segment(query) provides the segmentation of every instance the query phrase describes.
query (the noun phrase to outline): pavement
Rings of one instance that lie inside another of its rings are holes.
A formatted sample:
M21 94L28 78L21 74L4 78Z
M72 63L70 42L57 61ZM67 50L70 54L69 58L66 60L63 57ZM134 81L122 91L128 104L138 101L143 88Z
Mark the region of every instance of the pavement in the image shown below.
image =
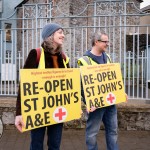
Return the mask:
M121 150L150 150L150 131L119 131L118 141L120 149ZM0 140L0 150L29 150L30 140L30 132L20 133L14 128L12 129L5 129L2 136ZM86 150L85 137L85 129L64 129L63 131L63 135L62 139L61 146L60 150ZM106 150L105 143L105 134L104 130L101 130L98 135L97 140L98 142L99 150ZM45 136L44 145L44 150L47 150L46 142L46 138Z

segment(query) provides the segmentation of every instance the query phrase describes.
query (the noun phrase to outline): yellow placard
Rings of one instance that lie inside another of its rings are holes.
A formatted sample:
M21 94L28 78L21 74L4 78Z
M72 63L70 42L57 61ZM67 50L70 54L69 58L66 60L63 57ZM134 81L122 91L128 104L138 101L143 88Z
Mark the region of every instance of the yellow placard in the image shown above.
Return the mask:
M122 77L120 66L120 64L116 63L113 63L109 64L93 65L85 66L81 66L80 68L84 93L88 111L93 106L97 108L106 107L110 105L121 103L126 101L126 99Z
M22 130L25 131L40 127L59 123L69 121L71 120L80 118L81 110L81 102L80 77L80 73L79 69L73 69L70 68L66 69L21 69L20 76L21 74L21 80L20 84L21 88L21 105L22 111L23 121L26 127Z

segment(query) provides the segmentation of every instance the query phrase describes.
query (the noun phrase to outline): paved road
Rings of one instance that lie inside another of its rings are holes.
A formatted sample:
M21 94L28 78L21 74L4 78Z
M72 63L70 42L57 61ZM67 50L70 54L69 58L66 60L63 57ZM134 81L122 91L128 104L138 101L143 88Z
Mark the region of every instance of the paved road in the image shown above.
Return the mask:
M150 150L150 131L119 131L119 144L120 150ZM29 150L30 136L29 132L22 133L22 134L17 131L18 130L12 129L6 130L5 129L2 137L0 140L0 150ZM83 129L78 130L72 129L64 129L63 134L62 142L61 146L61 150L86 150L84 134L85 134L85 130ZM105 145L105 140L104 131L100 131L100 132L98 135L98 140L99 150L106 150ZM48 149L46 147L46 139L45 137L44 150Z

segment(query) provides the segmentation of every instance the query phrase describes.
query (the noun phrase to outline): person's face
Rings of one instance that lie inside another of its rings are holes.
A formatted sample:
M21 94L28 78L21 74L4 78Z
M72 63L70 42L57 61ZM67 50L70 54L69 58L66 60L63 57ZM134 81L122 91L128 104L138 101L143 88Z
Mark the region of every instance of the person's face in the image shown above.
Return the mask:
M107 48L109 44L108 36L106 35L102 35L101 38L101 40L96 41L97 48L102 52L106 51Z
M65 38L64 33L62 29L60 29L58 30L54 33L53 39L54 37L54 44L57 46L61 46L62 45L64 41L64 36Z

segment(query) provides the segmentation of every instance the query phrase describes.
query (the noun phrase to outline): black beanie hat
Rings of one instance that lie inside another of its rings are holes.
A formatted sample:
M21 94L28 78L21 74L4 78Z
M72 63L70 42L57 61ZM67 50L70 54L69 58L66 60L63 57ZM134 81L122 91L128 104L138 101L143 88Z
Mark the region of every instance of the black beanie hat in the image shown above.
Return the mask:
M62 27L58 24L54 23L50 23L46 25L43 27L42 34L43 41L44 40L48 37L50 36L55 32L60 29L62 29Z

